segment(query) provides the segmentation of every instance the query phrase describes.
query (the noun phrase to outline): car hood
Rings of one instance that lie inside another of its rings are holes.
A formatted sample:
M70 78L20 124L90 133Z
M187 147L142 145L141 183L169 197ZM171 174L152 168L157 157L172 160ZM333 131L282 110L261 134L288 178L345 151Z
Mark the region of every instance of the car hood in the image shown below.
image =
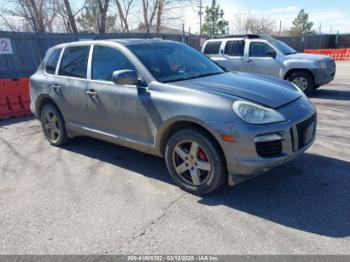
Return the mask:
M298 53L294 54L291 54L286 56L286 58L291 59L300 59L304 60L313 61L330 60L331 59L330 57L323 55L314 54L302 53Z
M209 92L216 93L238 97L258 103L272 108L276 108L300 98L301 94L293 85L286 81L278 79L278 78L255 74L236 72L230 72L211 76L177 82L173 83L175 85Z

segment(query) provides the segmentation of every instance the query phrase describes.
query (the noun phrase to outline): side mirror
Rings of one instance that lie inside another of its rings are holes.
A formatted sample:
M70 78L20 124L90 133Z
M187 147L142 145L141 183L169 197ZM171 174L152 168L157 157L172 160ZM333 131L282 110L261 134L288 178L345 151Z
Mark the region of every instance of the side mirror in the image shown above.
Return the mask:
M120 85L137 85L139 84L139 80L137 75L135 71L133 70L117 70L119 71L114 71L112 74L112 80L115 84Z
M270 51L266 53L266 55L275 59L277 57L277 53L274 51Z

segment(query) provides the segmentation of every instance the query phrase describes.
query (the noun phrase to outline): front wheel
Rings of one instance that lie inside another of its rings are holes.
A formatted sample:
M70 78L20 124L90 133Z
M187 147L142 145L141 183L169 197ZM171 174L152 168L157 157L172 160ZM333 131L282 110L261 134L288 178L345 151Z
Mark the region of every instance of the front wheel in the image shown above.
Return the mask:
M315 84L312 76L307 72L302 71L298 71L293 73L286 79L289 81L295 84L306 94L310 94L314 92L315 90Z
M203 194L207 194L217 189L227 178L227 173L223 154L216 142L203 132L196 129L185 129L179 131L172 135L167 144L165 155L166 163L170 174L174 181L183 189L188 192L201 195Z

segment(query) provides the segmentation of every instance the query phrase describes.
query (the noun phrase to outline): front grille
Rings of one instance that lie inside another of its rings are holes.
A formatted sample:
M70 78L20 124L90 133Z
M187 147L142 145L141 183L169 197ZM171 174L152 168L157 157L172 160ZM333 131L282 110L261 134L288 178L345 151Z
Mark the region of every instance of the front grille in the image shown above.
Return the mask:
M277 157L282 155L282 141L280 140L276 140L274 141L256 142L256 150L259 156L264 157Z
M307 131L307 130L310 126L312 124L316 121L316 115L314 114L309 118L303 121L296 125L298 141L298 150L302 149L303 147L307 145L310 141L305 141L305 135ZM312 137L314 134L313 132ZM315 133L315 130L314 131Z

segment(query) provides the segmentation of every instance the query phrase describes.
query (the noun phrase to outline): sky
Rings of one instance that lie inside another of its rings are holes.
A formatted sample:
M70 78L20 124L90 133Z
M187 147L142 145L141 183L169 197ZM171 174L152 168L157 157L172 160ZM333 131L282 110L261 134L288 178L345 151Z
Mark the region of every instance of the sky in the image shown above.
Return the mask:
M286 30L290 28L293 20L302 8L309 14L310 21L314 22L314 28L318 32L321 23L321 33L335 33L339 30L340 33L350 33L350 0L217 0L217 2L225 12L225 18L229 23L230 33L235 33L234 22L234 18L237 13L249 14L258 17L267 17L276 21L276 30L277 32L281 21L282 29ZM190 27L191 33L199 33L199 27L198 6L200 0L192 0L192 6L185 7L175 10L175 16L178 19L166 22L166 26L181 29L183 23L185 26L185 30L188 31ZM138 10L132 18L132 23L131 28L136 28L140 20L141 10ZM80 7L84 0L70 0L75 10L75 5ZM9 0L0 0L0 8L9 4ZM203 0L203 6L211 5L211 0Z
M225 19L229 21L231 30L234 30L233 25L234 16L238 12L242 12L249 13L258 17L264 16L276 20L276 27L279 27L280 20L282 24L282 28L289 28L292 24L293 20L301 9L304 9L309 15L310 21L314 22L314 27L318 32L321 22L321 31L324 33L328 33L332 30L333 34L339 30L340 33L350 33L350 0L267 0L217 0L217 3L221 6L225 13ZM187 30L191 26L191 32L198 32L199 30L198 8L194 7L188 7L183 10L184 15L183 19ZM211 0L203 0L203 6L210 5Z

